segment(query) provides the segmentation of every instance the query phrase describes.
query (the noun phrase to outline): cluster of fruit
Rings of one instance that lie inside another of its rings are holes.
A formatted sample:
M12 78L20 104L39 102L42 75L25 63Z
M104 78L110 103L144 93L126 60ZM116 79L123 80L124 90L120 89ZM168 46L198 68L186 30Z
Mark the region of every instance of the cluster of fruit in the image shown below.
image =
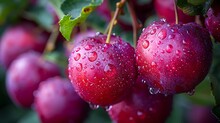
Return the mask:
M105 108L112 120L117 123L161 123L165 122L172 112L173 102L173 95L181 93L193 93L196 86L205 78L208 73L212 63L212 43L210 34L218 41L220 41L220 12L218 8L219 2L215 0L213 5L207 13L207 17L201 21L205 27L194 22L196 17L189 16L183 13L182 10L178 9L179 24L175 24L174 4L173 0L157 0L151 1L145 5L141 5L134 0L130 0L137 14L137 17L143 24L149 15L144 16L140 13L145 10L152 14L155 9L158 16L163 19L153 22L143 29L138 39L136 47L125 41L121 37L114 34L110 35L110 42L106 42L109 36L101 33L89 30L87 33L78 33L74 34L74 43L70 47L65 47L66 55L69 56L68 73L69 80L62 75L60 66L52 61L47 60L44 56L51 35L40 27L35 23L26 20L10 27L6 29L1 37L0 46L0 64L7 71L6 80L6 86L8 94L14 103L18 106L26 108L32 107L37 113L42 123L80 123L84 121L89 112L89 105L93 110L101 107ZM111 12L108 6L108 1L104 0L103 4L96 11L101 15L109 22L111 18ZM132 29L132 26L125 23L119 18L117 22L122 29L127 30ZM54 17L54 25L58 26L58 18L50 7L48 10ZM31 0L30 5L33 6L38 2L35 0ZM216 118L212 121L214 123L218 122ZM196 121L193 123L202 123ZM62 41L62 38L58 36Z

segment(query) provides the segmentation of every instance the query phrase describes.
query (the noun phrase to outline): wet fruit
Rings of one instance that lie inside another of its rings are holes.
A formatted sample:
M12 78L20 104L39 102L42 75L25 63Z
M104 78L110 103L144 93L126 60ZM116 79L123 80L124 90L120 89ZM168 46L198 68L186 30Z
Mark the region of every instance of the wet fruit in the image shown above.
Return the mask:
M208 31L197 24L193 23L181 24L177 24L171 25L163 20L154 22L145 29L143 31L138 41L136 52L136 60L138 67L138 72L147 79L148 84L150 89L160 93L169 94L179 93L184 92L188 92L192 90L204 79L208 72L211 64L212 58L212 43Z
M6 80L7 90L10 97L17 105L24 107L29 107L33 104L34 98L33 94L36 89L37 91L38 85L39 87L40 82L52 77L60 75L59 71L58 66L50 62L44 60L38 53L34 52L30 52L23 54L16 59L12 64L8 70Z
M141 76L137 80L135 87L133 87L133 91L131 95L123 101L117 104L113 105L111 109L108 112L111 118L114 122L115 123L164 123L170 114L172 110L172 96L165 96L161 94L153 95L149 93L146 83L142 83L145 81Z
M83 99L92 104L97 105L104 106L108 106L116 103L120 101L129 93L134 82L136 78L136 70L134 54L134 48L129 44L123 41L120 37L116 36L111 36L110 43L105 43L107 36L105 35L99 34L95 36L87 38L81 41L81 43L75 46L69 59L69 77L77 92Z
M175 16L174 5L174 1L172 0L154 0L154 4L155 10L157 14L160 18L164 18L168 21L167 22L171 23L175 23ZM180 22L185 23L189 22L193 22L195 21L195 17L193 16L189 16L183 13L181 9L178 9L178 17Z
M59 77L55 77L46 80L40 84L39 88L36 93L35 100L35 104L36 110L40 119L42 123L82 123L85 119L87 116L89 109L89 105L80 98L74 90L71 83L66 79L64 79Z

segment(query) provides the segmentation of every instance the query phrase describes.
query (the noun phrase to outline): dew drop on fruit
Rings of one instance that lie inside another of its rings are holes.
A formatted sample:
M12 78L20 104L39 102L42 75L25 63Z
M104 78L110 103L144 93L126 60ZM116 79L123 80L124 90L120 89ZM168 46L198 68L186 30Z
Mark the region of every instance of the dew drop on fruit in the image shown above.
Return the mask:
M88 60L92 62L95 61L97 58L97 54L94 50L93 52L89 53L88 59L90 59Z
M162 40L166 38L167 34L167 33L166 29L162 29L158 34L158 38Z
M166 51L167 53L171 53L173 48L173 47L170 43L168 46L167 44Z
M144 113L140 111L137 111L137 114L138 118L142 119L146 119L144 118L146 117Z
M107 64L104 69L104 71L108 77L113 77L116 73L116 67L115 66L111 64Z
M195 89L192 90L186 93L190 96L191 96L195 93Z
M101 65L101 64L98 60L95 64L98 66Z
M165 20L167 19L163 18L161 19L160 20L160 21L165 22L167 21Z
M94 105L96 104L89 103L90 108L94 110L99 108L99 105Z
M176 50L176 55L180 55L181 53L181 51L180 50Z
M156 33L156 29L152 29L150 32L151 36L152 35Z
M156 66L156 63L154 62L151 63L152 66Z
M152 87L150 88L149 89L150 94L155 94L159 93L159 89L153 88Z
M149 47L149 41L148 40L144 40L142 44L143 48L145 49Z
M88 45L85 46L85 50L91 50L93 46L88 44Z
M172 34L168 36L168 39L174 39L175 37L176 36Z
M146 83L146 82L143 78L141 81L142 83Z
M101 34L100 32L96 32L95 36L96 35L97 36Z
M90 67L91 71L92 70L95 68L92 64Z
M112 107L111 104L110 106L106 106L104 107L106 111L110 111Z
M101 48L103 52L106 52L109 46L108 44L103 44L105 45Z
M75 52L78 52L80 49L80 47L77 47L75 50Z
M142 30L142 33L145 29L144 27Z
M81 55L78 53L76 53L74 57L74 60L77 61L80 59Z
M182 42L183 44L187 44L186 40L183 40Z
M82 64L80 62L78 65L77 63L76 70L78 70L80 73L82 70Z

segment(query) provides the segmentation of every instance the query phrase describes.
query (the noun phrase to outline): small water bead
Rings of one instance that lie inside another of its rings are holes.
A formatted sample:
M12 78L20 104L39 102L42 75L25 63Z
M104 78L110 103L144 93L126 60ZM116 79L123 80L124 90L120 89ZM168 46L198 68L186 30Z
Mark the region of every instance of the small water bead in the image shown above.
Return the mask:
M145 119L146 115L142 112L141 111L137 111L137 116L141 119Z
M142 32L144 32L145 28L144 29L143 27Z
M106 106L104 107L106 111L110 111L112 108L111 104L110 106Z
M175 37L176 36L172 34L168 36L168 39L174 39Z
M141 81L142 83L146 83L146 82L143 78Z
M97 59L97 54L94 50L93 52L90 52L88 57L89 61L93 62L94 61Z
M100 32L96 32L95 36L96 35L97 36L101 34Z
M85 50L91 50L93 46L94 45L89 45L89 44L85 46Z
M74 60L77 61L80 59L81 55L78 53L77 52L74 56Z
M183 44L187 44L186 40L183 40L182 42Z
M171 53L173 48L173 47L170 43L168 46L167 44L166 51L167 53Z
M158 38L162 40L166 38L167 34L167 33L166 29L162 29L158 34Z
M190 96L194 95L195 91L195 89L192 90L186 93L189 95Z
M77 52L82 48L78 47L76 49L75 47L75 52Z
M76 71L77 69L80 73L82 70L82 64L80 63L79 62L76 66Z
M154 62L151 63L152 66L156 66L156 63Z
M111 64L107 64L104 68L104 71L108 77L112 77L117 73L116 68L115 66Z
M149 89L150 94L155 94L159 93L159 89L153 88L152 87L150 88Z
M144 40L142 44L143 48L145 49L149 47L149 41L148 40Z
M103 52L106 52L109 47L111 46L107 44L103 44L105 45L101 48Z
M99 108L99 105L94 105L96 104L89 103L90 108L94 110Z
M150 33L152 35L156 33L156 29L155 28L151 30Z
M92 64L90 67L91 71L92 70L95 68Z
M98 60L95 64L98 66L101 65L101 64Z

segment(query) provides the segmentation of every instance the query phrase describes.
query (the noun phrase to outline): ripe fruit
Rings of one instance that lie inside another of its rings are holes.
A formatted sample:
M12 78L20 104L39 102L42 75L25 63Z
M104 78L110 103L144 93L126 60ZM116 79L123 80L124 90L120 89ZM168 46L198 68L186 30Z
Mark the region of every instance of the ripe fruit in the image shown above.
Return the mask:
M205 23L206 27L212 35L217 41L220 41L220 30L219 32L220 28L220 11L215 11L211 8L210 8L207 13L207 16L209 16L205 19Z
M33 52L30 52L23 54L20 56L15 60L14 60L12 64L8 70L6 80L7 90L12 100L18 105L24 107L30 107L33 102L34 98L33 93L38 87L41 81L45 80L48 78L59 75L59 71L58 66L50 62L44 60L40 55L40 54Z
M35 97L35 102L36 110L40 119L42 123L82 123L88 114L89 108L88 104L81 99L74 90L71 83L66 79L63 79L59 77L56 77L48 79L41 83Z
M168 23L175 23L175 17L174 4L173 0L154 0L154 4L155 10L157 14L160 18L164 18L166 19ZM194 22L195 18L193 16L189 16L183 13L181 9L178 9L178 17L180 22L186 23L190 22Z
M154 22L145 29L144 30L139 38L136 51L136 60L138 67L138 72L147 79L148 84L151 90L154 90L155 93L159 92L166 94L172 94L184 92L188 92L192 90L204 79L208 72L211 64L212 58L212 43L208 31L197 24L193 23L183 24L177 24L171 25L166 22L162 20L160 21Z
M111 118L114 122L115 123L164 123L169 115L170 115L172 108L172 96L166 96L159 94L155 95L151 95L148 90L146 85L141 81L146 81L141 78L143 77L139 77L137 80L135 87L133 87L133 91L132 95L131 95L123 101L117 104L113 105L111 109L108 112Z
M39 32L35 26L29 23L24 23L26 24L21 24L10 28L5 31L1 39L0 52L0 63L6 68L8 68L13 60L15 59L21 54L31 50L39 52L43 52L43 51L45 47L48 36L44 33L43 32Z
M116 103L120 101L129 93L134 82L136 78L136 71L134 53L134 48L130 44L125 42L118 36L111 36L111 40L110 43L105 43L107 36L100 34L94 37L90 37L85 39L80 42L82 43L75 46L69 59L69 77L77 92L83 99L92 104L103 106L108 106Z

